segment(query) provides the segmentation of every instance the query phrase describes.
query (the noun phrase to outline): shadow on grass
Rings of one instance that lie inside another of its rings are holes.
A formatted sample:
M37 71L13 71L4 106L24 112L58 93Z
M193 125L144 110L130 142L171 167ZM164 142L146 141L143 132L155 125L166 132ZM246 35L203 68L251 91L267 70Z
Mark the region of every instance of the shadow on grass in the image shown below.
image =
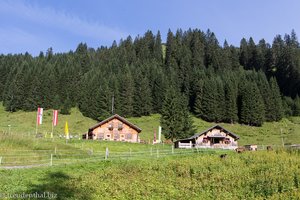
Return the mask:
M34 184L30 186L30 189L23 193L35 195L32 199L55 199L59 200L70 199L79 199L90 200L92 199L91 195L93 192L91 188L87 186L82 187L81 185L77 183L81 180L77 180L62 172L50 172L44 177L43 177L39 180L40 184Z

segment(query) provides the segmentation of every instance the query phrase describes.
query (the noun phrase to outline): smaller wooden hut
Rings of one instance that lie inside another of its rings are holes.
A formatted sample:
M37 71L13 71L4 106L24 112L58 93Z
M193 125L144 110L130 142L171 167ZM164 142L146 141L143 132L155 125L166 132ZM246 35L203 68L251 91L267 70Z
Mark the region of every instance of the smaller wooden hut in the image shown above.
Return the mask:
M257 151L258 147L258 146L254 144L249 144L251 145L244 145L245 149L249 151Z
M140 128L126 120L126 119L116 114L102 121L90 128L89 127L87 135L85 138L87 139L100 140L117 141L136 142L140 142L140 140L138 134L142 131Z
M215 148L232 149L236 149L238 146L237 140L239 139L239 136L227 130L221 126L220 125L216 125L202 132L188 138L182 139L175 141L175 148L194 148L192 147L199 148Z

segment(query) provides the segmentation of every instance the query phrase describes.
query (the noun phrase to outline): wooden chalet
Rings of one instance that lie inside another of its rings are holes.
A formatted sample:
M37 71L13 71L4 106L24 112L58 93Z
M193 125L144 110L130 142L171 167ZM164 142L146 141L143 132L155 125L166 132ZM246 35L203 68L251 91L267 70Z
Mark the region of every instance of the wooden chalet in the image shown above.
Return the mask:
M175 141L175 148L215 148L232 149L236 149L238 146L237 140L239 139L239 136L227 130L219 125L216 125L202 132L188 138Z
M101 140L116 141L136 142L140 142L140 140L138 134L142 131L140 128L126 120L126 119L116 114L104 120L99 123L88 129L88 133L86 134L85 139Z

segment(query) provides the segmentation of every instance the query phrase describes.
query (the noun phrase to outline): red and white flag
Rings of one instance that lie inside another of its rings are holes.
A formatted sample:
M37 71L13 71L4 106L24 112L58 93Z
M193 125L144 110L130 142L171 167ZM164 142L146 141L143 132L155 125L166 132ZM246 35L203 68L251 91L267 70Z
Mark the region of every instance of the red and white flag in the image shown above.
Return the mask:
M38 107L37 116L37 123L38 125L42 124L43 110L43 108Z
M53 110L53 126L56 126L58 122L58 110Z

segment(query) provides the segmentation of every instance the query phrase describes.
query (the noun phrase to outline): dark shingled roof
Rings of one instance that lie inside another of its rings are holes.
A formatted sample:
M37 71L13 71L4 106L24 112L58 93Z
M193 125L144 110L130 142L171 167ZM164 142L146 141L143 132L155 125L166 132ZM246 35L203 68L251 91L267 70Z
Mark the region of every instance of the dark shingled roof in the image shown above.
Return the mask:
M106 123L111 120L116 118L118 119L129 126L134 129L139 133L143 130L141 129L135 125L131 123L124 118L120 116L117 114L114 115L102 121L95 125L90 128L89 127L89 132L93 131L96 128Z
M188 138L182 139L177 140L177 141L190 140L195 139L211 130L215 128L221 129L226 133L227 133L232 136L235 140L238 140L239 138L239 136L227 130L221 126L219 125L215 125L202 132L194 135Z

